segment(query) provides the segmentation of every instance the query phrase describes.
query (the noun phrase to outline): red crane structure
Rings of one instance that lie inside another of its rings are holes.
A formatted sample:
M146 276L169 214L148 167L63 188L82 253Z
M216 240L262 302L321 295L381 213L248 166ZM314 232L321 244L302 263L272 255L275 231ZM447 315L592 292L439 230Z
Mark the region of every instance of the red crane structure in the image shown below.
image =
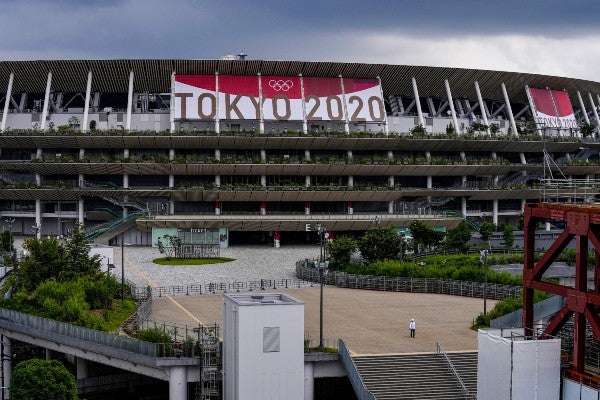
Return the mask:
M585 358L586 320L589 324L596 339L600 340L600 319L598 314L600 309L600 205L586 205L540 203L536 204L526 204L524 212L524 251L523 292L523 326L533 332L534 312L534 289L562 296L566 299L565 305L544 329L540 336L541 338L556 334L573 315L574 322L572 366L571 371L578 375L584 375ZM541 281L544 273L574 238L576 242L575 287L567 286ZM565 227L562 233L552 244L536 264L534 257L535 247L535 229L538 224L549 220L565 222ZM595 251L594 282L594 290L588 290L588 250L590 243Z

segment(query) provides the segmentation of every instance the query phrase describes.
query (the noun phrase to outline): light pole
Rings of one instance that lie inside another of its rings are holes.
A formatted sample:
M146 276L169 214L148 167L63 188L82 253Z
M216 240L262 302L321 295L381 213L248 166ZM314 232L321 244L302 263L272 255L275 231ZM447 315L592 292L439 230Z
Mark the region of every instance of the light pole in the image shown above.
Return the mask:
M328 272L328 261L325 261L325 253L324 240L328 238L329 235L324 227L320 224L318 224L318 231L320 239L320 256L318 266L319 275L320 279L320 322L319 345L320 349L323 349L323 290L325 277Z
M484 249L480 251L480 261L483 265L484 271L484 285L483 292L484 304L484 308L483 312L484 316L487 315L487 285L488 277L487 264L488 250Z

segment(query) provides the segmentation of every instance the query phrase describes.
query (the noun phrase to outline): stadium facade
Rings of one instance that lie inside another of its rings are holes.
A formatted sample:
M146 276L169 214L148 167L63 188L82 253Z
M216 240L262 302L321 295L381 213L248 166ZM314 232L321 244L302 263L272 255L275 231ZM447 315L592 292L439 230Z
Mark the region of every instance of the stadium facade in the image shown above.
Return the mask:
M328 62L236 60L62 60L0 62L0 206L4 227L16 234L67 235L76 221L84 222L93 239L115 243L155 244L162 235L175 233L190 243L254 243L314 241L319 225L334 233L363 231L376 224L404 229L416 218L437 229L451 228L464 219L518 225L526 202L540 200L590 202L598 192L599 159L598 122L600 83L577 79L523 73L436 67Z

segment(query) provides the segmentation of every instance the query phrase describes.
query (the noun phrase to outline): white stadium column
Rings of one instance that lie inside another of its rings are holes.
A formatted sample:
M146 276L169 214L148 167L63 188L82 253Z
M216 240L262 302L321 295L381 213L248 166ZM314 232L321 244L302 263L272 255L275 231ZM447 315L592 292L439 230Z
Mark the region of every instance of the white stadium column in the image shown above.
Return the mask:
M299 74L300 81L301 99L303 118L303 132L304 134L308 134L308 126L306 110L306 105L304 93L304 89L303 78L302 74Z
M129 76L128 94L127 105L127 109L126 124L125 129L128 131L132 130L131 129L131 123L133 103L134 76L134 74L133 70L131 70Z
M128 174L123 174L123 188L128 189L129 187L129 178ZM124 148L126 149L123 149L123 157L128 159L130 156L130 152L128 148Z
M43 153L41 148L37 148L36 151L36 158L41 161L43 156ZM36 173L35 176L35 181L37 186L41 186L41 175L40 173Z
M315 396L314 395L315 388L314 387L314 363L310 362L304 362L304 400L313 400Z
M78 186L80 187L84 187L85 185L85 179L84 174L82 174L80 173L78 177ZM79 160L83 160L83 159L85 156L85 150L84 148L80 148L79 151Z
M419 94L416 80L414 76L412 78L412 83L415 100L415 104L417 108L417 111L419 120L419 124L424 127L425 127L425 123L421 107Z
M7 116L9 108L10 101L12 94L12 89L14 78L14 74L12 71L9 76L8 86L7 89L4 107L3 110L2 119L0 127L0 132L1 132L5 131L6 127Z
M81 197L78 201L78 221L80 224L84 224L84 199L82 198Z
M304 155L305 160L310 161L311 159L311 153L309 149L305 149L305 157Z
M169 188L173 188L175 185L174 175L173 174L169 174ZM172 161L175 159L175 149L171 148L170 150L169 148L169 160Z
M353 159L353 151L351 150L347 150L347 157L348 161L352 161Z
M506 108L508 113L512 131L513 135L517 137L518 133L514 117L510 103L510 99L509 99L505 84L503 83L502 82L501 87L504 98Z
M535 117L536 113L536 107L535 102L531 94L530 87L527 85L525 85L525 91L527 95L529 106L529 108L531 112L534 117L534 122L536 119ZM543 123L539 123L539 124L536 122L537 131L539 136L543 136L544 134L544 130L545 124Z
M221 186L221 179L220 175L215 175L215 184L218 188L219 187ZM215 159L220 161L221 157L220 149L215 149Z
M344 125L344 129L346 134L349 134L349 118L347 108L347 104L346 100L344 84L342 75L339 75L341 90L343 109L345 123Z
M384 122L383 120L384 126L384 132L387 137L389 134L389 127L387 118L387 114L385 111L385 106L383 111L384 117ZM380 89L380 93L381 99L384 99L383 88L381 84L381 80L379 76L377 76L377 81L378 79Z
M461 200L461 212L466 219L467 213L467 199L466 197L462 197Z
M169 400L187 400L188 396L187 383L187 370L186 366L171 366L169 369Z
M305 187L307 188L311 186L311 177L310 175L306 175L305 178Z
M47 82L44 100L42 115L42 119L40 128L43 132L46 128L46 122L48 115L49 102L51 86L52 78L52 73L50 70L48 73Z
M265 132L264 116L263 105L262 96L263 98L262 89L262 76L260 72L256 75L258 75L258 79L259 99L259 114L260 118L259 125L259 131L261 134Z
M347 186L350 188L352 188L354 185L354 180L353 175L348 175L348 182Z
M81 132L87 132L89 124L88 122L89 116L89 109L91 96L92 76L92 72L91 69L88 73L85 98L84 109L83 120L81 128Z
M175 132L175 106L174 99L170 103L170 131L171 133ZM171 75L171 99L175 98L175 71L173 71Z
M479 85L477 81L474 82L477 97L484 125L489 126L486 130L487 135L491 134L488 121L487 109L483 100Z
M215 87L216 99L217 99L215 103L215 133L220 133L220 119L219 114L220 110L219 103L219 73L215 71Z
M36 238L39 239L41 238L41 229L42 219L41 200L36 198L35 203L35 226Z
M444 81L449 104L453 123L454 127L456 133L459 134L461 133L457 118L450 87L448 79L444 79L446 80Z
M580 106L585 122L589 125L590 123L589 117L586 109L581 95L579 91L577 91L577 96Z
M493 214L492 219L493 217L493 222L496 226L498 223L498 209L499 201L498 199L494 199L493 202Z
M591 104L592 110L594 115L596 127L595 132L591 135L596 138L598 131L599 133L600 125L600 121L597 108L593 99L593 96L588 91L588 97Z

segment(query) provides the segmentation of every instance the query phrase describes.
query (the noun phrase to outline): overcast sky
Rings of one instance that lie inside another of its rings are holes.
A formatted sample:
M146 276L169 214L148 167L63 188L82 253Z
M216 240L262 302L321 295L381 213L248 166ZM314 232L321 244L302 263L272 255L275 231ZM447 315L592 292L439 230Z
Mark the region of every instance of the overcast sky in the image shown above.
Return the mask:
M0 60L151 58L179 58L212 59L244 51L250 59L357 62L478 68L548 74L600 81L600 9L599 0L411 0L348 0L344 1L310 0L42 0L0 0Z

